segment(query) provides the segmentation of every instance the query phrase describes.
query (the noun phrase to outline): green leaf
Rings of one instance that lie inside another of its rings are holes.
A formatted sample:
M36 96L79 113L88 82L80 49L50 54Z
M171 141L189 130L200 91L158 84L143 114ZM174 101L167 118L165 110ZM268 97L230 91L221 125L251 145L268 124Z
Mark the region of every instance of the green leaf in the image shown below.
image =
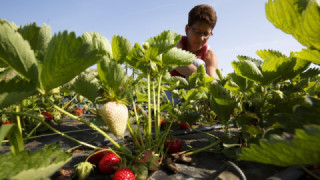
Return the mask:
M42 27L37 26L36 23L33 23L29 24L19 28L18 31L22 36L24 39L28 41L31 47L31 49L35 51L36 52L40 52L44 53L47 48L51 38L51 28L45 24L44 23Z
M20 26L18 26L13 22L10 23L6 20L4 20L0 18L0 24L6 24L10 26L14 31L17 31L19 27Z
M38 36L38 44L37 42L38 46L38 51L45 52L51 39L51 27L45 24L43 24L40 29Z
M54 173L60 169L66 163L71 160L71 154L67 153L58 146L59 145L52 144L46 145L41 149L37 151L32 154L28 151L23 151L15 155L8 153L4 154L0 156L0 169L1 167L0 175L0 179L15 179L19 180L30 179L43 179L49 177Z
M82 37L76 37L74 32L69 33L66 31L54 35L51 40L48 46L45 56L42 68L41 75L41 80L42 88L47 92L52 89L60 86L66 83L71 80L77 75L100 60L102 59L102 57L107 55L106 47L107 41L104 37L99 34L95 33L84 33Z
M318 76L320 73L320 69L316 68L310 68L304 72L300 75L302 79L303 78L310 78Z
M187 79L179 76L170 76L169 80L168 78L167 81L174 86L174 88L178 87L185 88L183 87L188 87L189 85L188 81L186 80Z
M147 74L147 70L148 68L149 62L146 61L144 57L145 54L142 48L139 43L135 43L135 44L132 50L128 53L127 57L126 62L127 63L136 69L140 70L141 71L146 74Z
M6 68L2 68L0 71L0 81L7 81L7 82L16 77L17 77L17 72L12 69L13 68L8 67Z
M197 100L199 99L197 95L200 94L198 90L199 89L191 89L186 92L188 93L183 93L183 98L187 101L193 100Z
M315 98L307 96L305 98L306 105L296 105L293 110L293 116L296 122L297 120L301 125L308 124L319 124L320 126L320 120L319 122L320 116L320 99Z
M297 59L291 56L291 58L293 58L295 62L293 69L287 74L285 76L281 76L284 77L293 78L298 75L300 74L304 71L310 66L310 62L302 59Z
M143 93L138 90L136 92L137 101L140 102L148 102L148 94L147 93Z
M263 61L258 59L253 58L248 56L240 55L238 55L237 58L239 61L246 60L253 61L251 62L255 63L258 68L261 69L261 68Z
M14 125L12 124L5 125L7 124L3 125L0 127L0 141L2 142L11 130L12 129ZM0 146L0 151L3 151L3 146L2 148L3 143L1 143Z
M286 33L291 34L296 39L303 45L309 47L314 47L320 50L320 10L319 6L316 1L304 0L269 0L266 6L266 14L267 18L275 27L280 29Z
M253 62L249 60L244 60L240 61L233 61L232 64L233 67L237 75L238 75L245 78L250 80L253 81L261 83L263 76L257 65Z
M224 86L227 90L234 91L246 92L252 85L253 84L252 81L250 81L240 76L239 76L235 73L230 73L228 76L228 80Z
M99 76L100 79L107 91L107 94L110 98L121 97L126 90L127 92L126 85L127 87L128 78L126 74L120 64L119 64L115 61L107 59L103 59L103 60L99 62L97 67Z
M184 111L180 114L178 114L178 121L185 122L190 123L188 124L193 124L201 119L201 115L197 112Z
M30 24L24 25L24 26L19 28L18 31L22 36L24 39L28 41L30 45L32 50L36 51L38 46L38 36L40 29L41 28L37 26L36 23L32 23Z
M244 160L257 162L266 164L270 164L280 166L289 166L301 164L308 164L310 165L319 164L320 160L320 125L307 125L304 130L300 129L297 129L292 139L286 139L282 137L275 136L269 140L260 140L260 145L251 144L249 148L243 148L240 155L238 155L239 159Z
M261 51L257 51L257 53L264 61L262 65L262 69L263 79L262 81L264 85L267 85L280 78L284 73L284 72L288 72L292 70L294 66L295 62L294 59L289 58L277 51L269 50L259 50Z
M320 65L320 51L318 50L304 49L300 52L296 52L294 56L301 59L305 60L310 61L315 64Z
M129 40L128 39L121 36L113 36L112 43L112 51L113 59L119 63L122 64L124 62L127 55L132 48L132 46Z
M163 66L185 66L193 63L196 58L197 57L193 54L183 50L179 49L175 47L174 47L167 52L163 54L162 58L162 62Z
M309 41L311 45L319 50L320 50L320 7L317 3L319 2L313 1L308 1L308 5L304 12L302 14L302 19L303 33L302 35Z
M285 55L278 51L272 50L259 50L256 52L258 56L264 60L264 62L270 60L268 59L273 59L286 57Z
M265 51L267 50L256 51L258 55L265 60L262 65L263 83L265 85L269 84L276 80L276 79L281 78L282 80L291 79L292 79L301 73L309 67L310 63L307 61L293 57L292 56L288 57L282 54L277 51L271 50Z
M31 49L29 43L23 39L21 35L17 32L15 32L13 28L9 25L5 23L1 24L0 25L0 60L14 69L22 76L28 80L34 80L36 83L38 80L38 72L36 59L34 53Z
M152 60L154 59L161 54L165 53L166 52L170 49L172 48L180 41L181 37L181 36L176 33L172 31L163 31L162 33L154 37L150 38L146 41L149 45L150 46L146 49L145 54L146 59L150 59Z
M16 154L24 150L24 143L22 135L20 132L19 128L18 128L17 124L13 124L12 128L10 130L8 137L9 142L11 151L14 154Z
M92 102L95 102L95 100L98 96L99 97L98 91L100 86L99 85L99 81L94 74L96 72L92 72L86 73L88 72L83 72L78 76L73 84L73 88L72 89L79 94L83 96Z
M210 101L210 105L212 109L217 115L220 119L224 121L228 121L230 119L230 115L231 115L233 111L236 106L236 102L231 98L230 92L225 89L225 88L218 84L212 84L211 88L210 89L211 98Z
M246 112L239 114L236 118L237 125L242 128L244 128L244 130L247 130L248 127L245 126L249 125L247 126L252 125L259 121L259 117L254 113L249 112Z
M21 101L27 97L28 97L37 93L36 89L36 85L32 82L27 82L26 80L20 79L13 79L7 82L5 81L0 81L0 109L6 107L7 107L13 104Z

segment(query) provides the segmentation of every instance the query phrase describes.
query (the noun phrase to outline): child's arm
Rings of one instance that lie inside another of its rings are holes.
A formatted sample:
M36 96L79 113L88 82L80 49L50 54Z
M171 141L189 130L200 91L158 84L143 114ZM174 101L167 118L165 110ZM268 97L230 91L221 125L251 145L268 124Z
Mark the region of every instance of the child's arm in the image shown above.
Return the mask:
M206 71L207 75L208 75L212 77L216 78L216 70L218 67L218 60L216 55L212 49L209 49L207 53L205 58L206 66Z

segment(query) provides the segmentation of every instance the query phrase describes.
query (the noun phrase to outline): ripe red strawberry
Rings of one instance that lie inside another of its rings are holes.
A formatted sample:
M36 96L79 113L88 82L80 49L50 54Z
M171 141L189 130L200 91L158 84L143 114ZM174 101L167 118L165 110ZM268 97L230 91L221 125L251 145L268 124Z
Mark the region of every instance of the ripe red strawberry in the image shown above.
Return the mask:
M3 124L7 124L6 125L12 124L10 121L8 121Z
M109 102L105 104L101 107L100 114L103 120L107 125L111 132L116 136L123 136L125 132L127 125L128 115L129 117L128 109L126 105L118 103L119 102Z
M166 140L165 145L164 143L164 148L167 149L169 150L167 151L169 154L179 152L181 150L182 146L182 141L179 139L174 139L172 140Z
M164 119L162 118L160 118L160 127L164 127L165 123Z
M127 168L119 168L115 173L112 179L113 180L135 180L135 176L131 169Z
M79 107L76 111L76 113L78 116L82 116L83 110L83 109Z
M180 129L186 130L191 128L190 127L188 123L180 122L179 125Z
M93 155L89 157L88 162L90 162L90 163L95 165L98 166L100 161L104 156L105 155L109 152L107 151L96 150ZM105 146L101 146L101 148L107 149L110 147ZM101 152L98 152L99 151ZM97 152L99 153L96 153Z
M119 166L118 163L121 163L121 159L114 153L112 152L108 152L107 154L103 156L99 163L99 171L104 174L111 174L115 171L115 167L117 167Z
M42 115L46 116L45 122L50 122L53 118L52 114L49 112L42 112Z

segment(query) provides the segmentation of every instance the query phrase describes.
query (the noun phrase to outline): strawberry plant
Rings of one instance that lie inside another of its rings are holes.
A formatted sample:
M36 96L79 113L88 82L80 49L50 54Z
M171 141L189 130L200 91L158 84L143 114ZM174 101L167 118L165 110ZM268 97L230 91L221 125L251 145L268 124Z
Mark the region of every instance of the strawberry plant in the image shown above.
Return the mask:
M196 58L193 54L175 47L181 36L171 31L165 31L154 37L147 39L143 45L136 43L132 46L128 39L121 36L114 36L111 43L98 33L85 33L78 37L72 32L64 31L51 35L50 27L46 25L38 27L35 23L19 27L4 20L0 20L0 112L3 123L10 120L12 124L1 126L0 141L7 136L11 150L10 158L3 161L1 168L5 166L6 161L14 161L27 154L24 148L24 142L43 127L63 136L95 150L84 162L78 164L76 171L80 179L85 179L96 165L102 173L114 174L115 179L119 177L136 178L131 170L116 167L124 167L120 163L128 163L138 178L146 178L149 170L155 170L166 156L166 153L175 153L181 151L182 141L177 139L172 142L167 138L173 123L179 122L182 128L197 131L191 127L195 122L210 123L223 123L225 130L225 137L221 139L216 137L214 143L183 155L192 155L220 144L222 148L228 147L227 141L230 136L230 129L231 124L240 130L237 143L233 146L242 147L239 159L284 166L299 164L319 165L319 137L319 96L320 92L319 77L320 70L316 68L309 68L310 64L320 64L319 28L320 16L319 4L314 1L302 1L298 3L292 0L270 0L266 5L267 17L275 26L292 35L306 48L299 52L293 52L288 56L274 50L260 50L256 52L260 59L246 56L238 56L238 60L231 63L235 71L224 77L217 69L218 78L207 77L203 65L199 66L196 72L187 79L170 76L168 72L177 67L191 64ZM79 121L101 134L111 143L108 149L77 140L53 128L50 124L51 120L61 119L62 115ZM51 167L38 174L40 179L46 177L69 160L69 154L65 154L59 161L54 160L45 166ZM122 138L123 142L117 142L93 120L87 121L81 117L83 110L92 112L113 135ZM33 171L34 167L28 167L14 171L20 178ZM174 97L179 97L179 103L171 103L163 91L170 91ZM128 76L122 66L133 68L132 75ZM59 147L43 149L56 155ZM62 103L60 92L71 98ZM86 69L97 63L97 71ZM131 137L123 138L127 129ZM35 167L39 172L45 165ZM12 173L4 176L16 178ZM28 154L26 160L34 158ZM167 125L162 125L164 117ZM37 152L35 156L44 154Z
M0 80L0 108L2 109L19 103L25 99L34 96L39 96L45 105L73 118L82 121L81 119L67 112L57 104L52 96L54 89L63 85L71 80L83 71L100 60L106 53L105 47L98 45L107 40L98 33L84 33L81 37L76 37L75 33L66 31L57 33L51 37L51 31L49 26L45 25L39 27L34 24L18 27L4 20L0 20L0 53L1 67L7 75L10 72L14 72L20 76L6 76ZM10 131L9 142L12 147L12 152L16 155L23 150L23 144L21 122L21 117L28 117L42 124L57 133L62 135L64 134L51 127L45 120L45 118L34 111L29 111L21 112L20 106L16 106L14 111L9 108L0 111L0 114L4 114L9 116L13 116L17 118L17 124L9 128L2 127L2 132L6 132ZM109 136L97 127L87 122L83 122L103 133L108 138L113 141ZM94 148L96 147L64 135L65 137Z
M319 65L320 52L319 39L319 31L313 29L319 29L320 11L319 3L315 1L302 1L298 3L292 0L269 0L266 6L266 11L267 17L274 26L291 35L307 48L299 52L291 53L289 58L279 52L270 50L258 51L257 53L264 61L259 61L244 57L240 57L239 62L233 62L236 75L242 77L232 82L244 82L251 81L261 87L260 93L256 94L250 94L250 96L259 96L260 102L253 101L249 99L242 98L247 105L247 109L256 115L256 119L260 122L257 124L264 129L257 143L250 144L248 148L242 148L241 153L237 156L242 160L253 161L280 166L302 165L304 164L317 165L320 161L319 156L319 140L318 136L319 126L318 116L319 106L318 88L319 80L319 69L315 68L311 68L307 69L311 63ZM251 121L241 121L243 127L250 125ZM235 83L227 83L229 88L236 88Z

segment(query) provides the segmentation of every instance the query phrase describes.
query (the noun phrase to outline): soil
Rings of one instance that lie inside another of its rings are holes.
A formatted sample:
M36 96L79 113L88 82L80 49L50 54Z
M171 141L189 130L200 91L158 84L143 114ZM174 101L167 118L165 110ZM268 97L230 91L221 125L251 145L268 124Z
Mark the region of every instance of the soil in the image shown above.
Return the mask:
M205 151L191 156L192 158L192 163L173 162L177 170L175 173L166 167L160 166L157 170L149 172L148 180L177 180L182 179L195 180L199 179L236 180L248 179L249 180L258 180L267 179L271 180L282 179L299 180L306 179L306 175L300 168L295 166L286 168L252 162L232 160L222 153L218 153L211 151ZM87 147L80 146L75 142L63 137L59 135L52 135L48 136L44 136L39 138L31 139L25 144L25 149L28 149L32 152L44 146L42 145L58 142L64 150L72 150L72 160L63 166L62 169L51 176L51 179L57 180L66 179L78 179L72 176L76 164L84 161L93 151ZM64 119L62 125L53 127L63 132L73 131L75 130L79 132L68 133L68 135L79 140L86 142L90 141L91 144L98 146L109 145L109 141L105 140L104 137L95 131L89 129L86 125L70 119ZM194 132L190 130L178 130L174 132L174 135L183 141L183 151L191 148L200 148L210 144L211 138L206 134ZM205 127L200 126L198 129L204 132L212 134L216 136L221 136L225 133L218 124L217 126ZM108 175L104 175L96 171L91 173L88 179L93 180L108 179L112 179L112 176ZM110 134L111 137L117 141L123 141ZM236 134L238 130L234 129L231 129L232 134ZM9 146L4 145L4 150L9 151ZM41 134L51 134L48 131Z

